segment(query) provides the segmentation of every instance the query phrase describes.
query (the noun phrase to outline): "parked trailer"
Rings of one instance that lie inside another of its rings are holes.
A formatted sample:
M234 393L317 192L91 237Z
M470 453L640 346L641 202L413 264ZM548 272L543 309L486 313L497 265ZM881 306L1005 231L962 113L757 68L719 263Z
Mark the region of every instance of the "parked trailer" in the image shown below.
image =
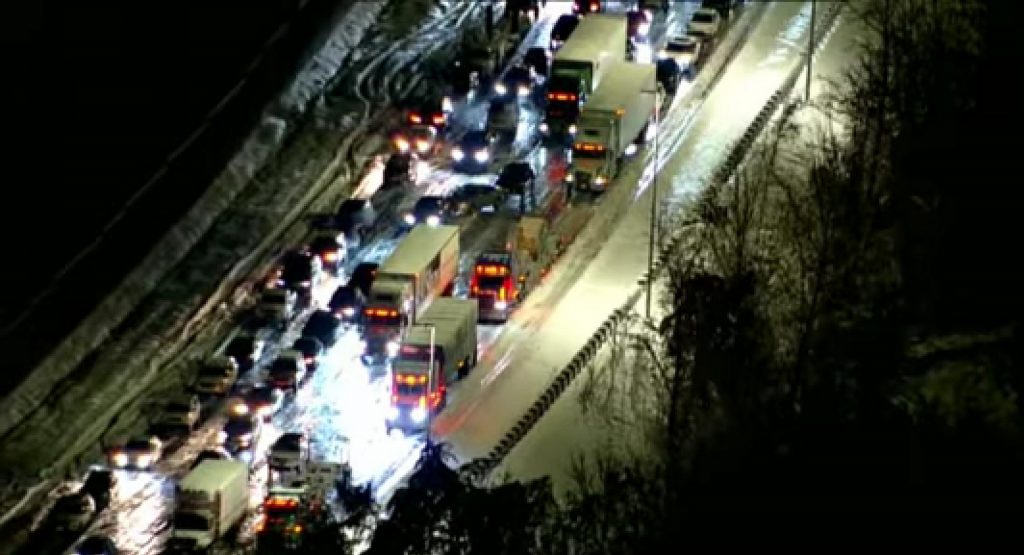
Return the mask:
M417 225L403 238L395 250L377 270L364 311L364 358L374 361L396 354L403 331L409 326L416 323L418 317L437 298L450 291L458 270L459 248L459 228L455 226L442 226Z
M656 117L660 95L655 93L656 82L654 65L623 62L615 66L608 77L581 112L579 122L579 131L572 147L572 159L566 179L582 190L603 191L609 182L617 176L625 157L634 149L634 145L645 140L649 127Z

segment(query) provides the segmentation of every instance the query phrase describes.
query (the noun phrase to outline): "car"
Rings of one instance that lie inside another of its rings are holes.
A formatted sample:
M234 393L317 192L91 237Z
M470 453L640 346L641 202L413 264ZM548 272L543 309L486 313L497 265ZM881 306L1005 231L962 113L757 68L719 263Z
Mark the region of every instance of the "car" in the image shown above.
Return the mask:
M102 511L110 504L112 493L117 484L117 478L112 470L105 468L94 467L89 471L79 492L87 494L93 499L97 511Z
M569 37L579 24L579 17L576 15L564 14L557 19L552 28L550 35L550 39L549 46L552 51L557 51L567 41Z
M547 49L543 47L531 47L524 53L523 62L533 73L534 79L543 78L547 79L551 62L551 55Z
M309 294L312 289L320 280L323 268L320 258L307 249L289 251L283 256L278 275L277 286L295 291L301 296Z
M75 555L118 555L119 551L114 543L109 537L100 535L92 535L83 540L75 549Z
M410 229L419 224L424 224L432 226L440 225L445 222L448 207L446 197L435 195L427 195L418 198L411 210L406 213L403 218L403 222L406 227Z
M590 13L599 13L603 11L602 1L598 0L574 0L572 9L574 13L582 15Z
M240 333L232 338L226 346L224 350L224 354L234 359L238 365L240 372L245 372L251 369L260 358L265 347L265 340L258 337L254 334L250 333Z
M656 70L656 78L660 86L663 87L667 94L674 94L677 92L683 73L675 59L671 58L658 59L655 64Z
M695 76L696 66L703 60L703 54L704 40L698 35L676 35L668 39L665 46L658 54L658 59L673 59L679 67L680 71L686 73L691 80Z
M209 358L201 367L193 389L198 393L210 395L226 395L238 379L239 369L238 363L232 357L222 355Z
M112 448L108 455L109 463L112 468L123 469L148 470L161 458L163 450L163 442L156 436L141 436L129 440L122 445Z
M334 228L343 234L349 247L360 247L370 234L376 224L377 218L377 212L371 199L349 198L342 202L334 216Z
M307 369L312 370L318 367L325 352L324 344L317 339L312 337L299 337L293 344L291 348L302 353Z
M320 309L313 312L307 321L301 332L300 336L305 336L314 337L322 342L326 347L330 347L334 345L344 331L341 320L329 311Z
M447 108L446 104L443 98L438 98L430 97L416 102L407 110L406 117L406 123L409 125L426 125L431 126L440 131L446 128L448 121L447 115L451 110Z
M464 216L475 212L488 213L494 213L501 207L505 200L503 190L489 183L467 183L457 187L448 198L451 211L457 216Z
M309 442L304 433L291 432L281 435L271 448L268 460L269 466L272 470L285 471L297 471L301 469L303 462L309 459Z
M365 297L360 289L350 283L338 287L332 295L327 307L334 315L342 320L346 323L352 324L357 323L365 305Z
M96 514L97 510L94 500L88 494L78 492L61 496L55 503L48 516L49 522L53 530L60 532L80 532L89 526Z
M392 153L386 161L383 173L382 188L388 188L415 185L418 180L418 166L419 158L412 152L405 153Z
M434 127L427 125L413 125L406 130L396 133L392 138L392 143L398 152L405 152L414 151L419 157L427 158L437 154L440 147L438 132Z
M269 369L269 382L276 388L296 392L305 377L308 370L304 355L300 352L293 349L289 349L281 352L272 363Z
M273 287L262 291L256 309L257 317L264 321L283 327L295 316L299 305L297 292L292 290Z
M185 393L173 396L165 404L163 410L156 423L161 430L174 429L184 429L190 431L194 430L199 423L201 414L201 404L198 395Z
M228 405L229 414L239 415L254 414L265 422L269 422L275 413L283 407L285 400L285 396L281 390L269 385L255 385Z
M699 34L711 37L715 36L720 32L722 18L719 12L712 8L699 8L694 13L690 21L687 26L687 33Z
M257 444L260 436L262 420L252 413L241 415L231 414L218 436L221 443L228 452L235 454L251 448Z
M465 133L458 145L452 148L451 154L454 164L454 170L469 173L482 173L487 171L491 160L494 141L485 130L473 130Z
M347 260L347 254L348 250L344 233L321 231L312 237L307 249L320 260L321 269L332 275L338 275L342 270Z
M630 40L636 42L646 42L647 40L651 25L651 17L646 11L638 10L631 10L626 13L627 25L627 35Z
M491 100L488 108L486 126L488 137L492 140L513 142L518 135L520 119L520 110L519 103L504 97L496 97Z
M503 168L496 181L495 186L505 191L509 194L522 195L534 189L535 186L536 174L531 165L526 162L519 161L509 163Z
M353 271L347 285L352 285L362 292L364 296L369 296L370 289L379 267L379 263L368 262L364 262L357 265Z
M523 98L527 97L531 94L534 82L534 78L530 68L525 65L514 65L505 72L502 78L495 83L494 87L494 91L497 96L510 98L515 97Z
M227 450L222 447L214 447L200 451L190 466L190 470L194 469L207 460L232 460L233 457Z

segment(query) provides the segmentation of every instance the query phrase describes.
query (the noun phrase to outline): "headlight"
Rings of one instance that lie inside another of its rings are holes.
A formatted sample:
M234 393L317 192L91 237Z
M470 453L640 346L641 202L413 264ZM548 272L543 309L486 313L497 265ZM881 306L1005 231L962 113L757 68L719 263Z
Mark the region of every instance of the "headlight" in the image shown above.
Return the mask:
M508 91L507 86L503 83L499 82L494 85L494 90L497 95L505 95Z
M355 314L355 309L352 307L346 307L342 309L342 314L346 317L352 318Z
M465 156L465 155L461 148L457 147L452 149L451 154L453 160L457 162L462 160Z
M387 351L389 357L395 357L399 351L400 345L398 341L391 340L387 343L386 347Z
M565 181L570 183L574 181L574 176L571 172L566 174L564 179Z
M440 225L440 217L436 215L432 214L427 217L426 220L427 225L436 227L436 226Z
M578 129L576 124L571 124L568 128L568 132L571 136L576 134Z
M474 154L474 158L476 162L481 163L487 162L489 158L489 153L485 150L477 150Z
M298 285L303 288L307 288L311 286L311 281L309 280L305 280L301 282Z
M668 58L668 52L664 50L660 50L657 55L658 59L664 59Z
M404 153L404 152L408 151L409 147L409 143L406 139L399 137L394 140L394 144L397 150Z
M410 416L412 420L416 423L421 423L425 421L427 414L427 410L423 407L416 407L411 411Z
M426 140L417 140L416 145L417 151L421 153L426 153L429 149L430 145Z
M111 461L114 467L123 467L127 466L129 460L128 455L122 452L118 452L111 455Z
M231 408L231 412L236 415L244 415L249 412L249 408L247 404L243 402L240 402L233 404Z
M141 454L136 457L135 464L138 468L142 468L143 469L148 468L153 461L153 456L149 454Z
M442 98L442 111L449 113L453 111L453 105L452 100L446 96Z
M416 219L414 215L410 213L407 213L404 217L404 222L408 225L412 226L416 224Z
M597 176L594 181L596 185L602 185L606 183L607 179L603 176Z
M398 407L393 405L388 408L386 419L390 421L396 420L399 416L400 412Z
M637 31L639 36L646 36L648 33L650 29L650 25L647 23L639 23Z
M228 436L228 434L223 430L218 432L218 439L219 443L223 443L227 440Z
M507 307L507 302L505 301L499 300L494 302L494 308L497 310L505 310Z
M526 85L521 85L520 87L519 85L517 92L519 97L525 97L529 95L530 91L529 87L525 86Z
M539 129L541 133L548 133L549 129L549 127L547 123L542 121L539 125Z

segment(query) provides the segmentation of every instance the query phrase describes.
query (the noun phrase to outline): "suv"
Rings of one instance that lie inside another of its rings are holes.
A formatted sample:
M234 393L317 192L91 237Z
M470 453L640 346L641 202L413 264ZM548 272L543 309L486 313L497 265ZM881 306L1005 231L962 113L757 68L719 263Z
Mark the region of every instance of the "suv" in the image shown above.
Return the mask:
M384 167L382 188L386 188L416 184L418 179L417 168L418 158L414 153L408 152L406 153L393 153L388 159Z
M89 495L93 500L97 511L102 511L109 505L112 491L117 484L117 480L113 471L103 468L94 468L89 471L79 492Z
M411 211L407 212L403 219L404 224L410 229L415 226L421 224L426 224L432 226L440 225L444 223L447 210L447 203L445 197L430 195L418 198Z
M377 220L377 214L370 199L349 198L345 200L339 207L334 218L335 226L337 230L343 233L349 245L356 248L360 247L365 240L370 234Z
M297 471L301 470L303 462L309 459L309 443L307 437L302 433L285 433L272 445L268 459L270 469L280 471Z
M262 291L256 310L257 316L266 323L270 323L283 328L294 316L298 307L298 294L294 291L288 289L273 288Z
M344 266L347 260L347 247L344 233L322 232L313 237L309 245L309 251L320 260L322 269L333 275L338 275Z
M364 307L365 303L365 297L360 289L354 286L350 283L337 288L333 294L328 304L328 308L333 312L335 316L350 324L357 323Z
M305 377L308 369L304 355L300 352L292 349L288 349L281 352L271 365L269 369L269 381L275 387L282 390L289 389L296 393L299 385Z
M317 310L310 317L301 332L301 336L306 336L313 337L319 340L327 347L333 346L340 337L343 331L340 319L330 312L326 310Z
M227 394L238 378L239 368L237 363L231 356L217 356L206 361L200 370L193 389L200 394L219 395Z
M285 254L282 261L281 268L279 272L277 286L296 291L301 295L308 295L319 280L322 269L322 264L319 258L311 252L304 250L293 250Z
M232 338L224 350L224 354L232 358L238 363L240 371L244 372L250 370L255 364L262 354L265 344L264 340L251 333L241 333Z
M49 514L50 523L55 531L62 532L79 532L85 529L93 519L97 511L95 501L87 493L77 492L60 497Z
M191 394L181 394L171 398L165 405L163 410L156 423L159 430L167 430L180 429L190 431L194 430L200 421L201 404L197 395Z

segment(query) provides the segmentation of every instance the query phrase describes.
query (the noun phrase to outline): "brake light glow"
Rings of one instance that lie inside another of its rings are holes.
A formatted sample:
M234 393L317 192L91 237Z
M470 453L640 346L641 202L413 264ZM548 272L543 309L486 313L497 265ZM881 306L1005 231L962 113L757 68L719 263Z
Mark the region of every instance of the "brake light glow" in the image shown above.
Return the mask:
M298 501L294 499L273 498L265 500L264 507L270 509L283 509L298 508Z
M590 10L594 12L598 11L600 9L600 5L599 2L591 2L590 5Z
M418 385L423 385L427 383L427 375L402 374L398 374L394 377L396 384L413 386Z
M338 258L338 253L335 251L327 251L322 256L323 260L327 262L335 262Z
M577 150L593 152L599 152L604 150L604 146L599 144L589 143L576 143L573 147Z
M557 92L547 94L549 100L562 101L575 101L578 99L576 94Z
M399 312L395 309L372 308L368 308L363 311L367 316L374 317L397 317Z
M422 122L422 116L416 113L413 113L409 115L409 121L414 124L421 124Z
M435 114L432 119L433 123L436 125L440 125L444 123L445 121L445 116L442 114Z
M504 276L508 275L508 268L504 266L500 265L488 264L490 265L478 265L474 268L477 275L492 276Z

